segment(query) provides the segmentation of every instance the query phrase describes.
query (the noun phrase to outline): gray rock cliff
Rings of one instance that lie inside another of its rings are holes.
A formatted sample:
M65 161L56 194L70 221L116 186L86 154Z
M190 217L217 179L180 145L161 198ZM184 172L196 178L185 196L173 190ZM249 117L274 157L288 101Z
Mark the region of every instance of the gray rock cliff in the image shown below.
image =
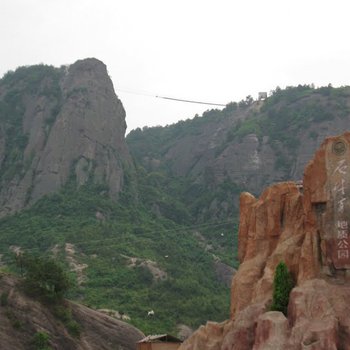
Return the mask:
M13 146L5 123L0 123L0 164L1 180L0 201L1 207L0 212L2 216L19 210L35 202L44 195L57 191L65 185L69 179L74 178L78 187L89 182L106 185L110 196L116 198L123 185L123 167L131 165L130 157L124 139L126 127L124 107L116 95L105 65L97 59L89 58L59 69L45 66L33 68L21 68L13 73L8 73L0 82L0 102L9 109L10 113L15 114L13 103L15 101L20 108L17 125L12 118L9 122L25 140L20 148L17 141ZM15 100L9 100L14 94ZM15 162L11 160L16 155ZM16 163L17 169L12 169ZM42 72L45 68L47 72Z

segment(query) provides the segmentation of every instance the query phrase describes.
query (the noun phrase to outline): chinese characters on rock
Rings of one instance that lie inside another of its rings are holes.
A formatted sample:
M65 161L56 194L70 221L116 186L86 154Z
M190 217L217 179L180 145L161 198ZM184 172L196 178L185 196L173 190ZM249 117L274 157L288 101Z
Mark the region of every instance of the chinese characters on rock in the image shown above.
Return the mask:
M336 183L332 190L334 195L336 210L335 218L336 239L336 256L338 260L349 260L349 233L348 228L349 224L345 215L345 205L347 201L346 190L345 184L346 184L345 178L347 174L347 170L348 166L345 159L342 159L337 162L337 164L333 174L336 179Z

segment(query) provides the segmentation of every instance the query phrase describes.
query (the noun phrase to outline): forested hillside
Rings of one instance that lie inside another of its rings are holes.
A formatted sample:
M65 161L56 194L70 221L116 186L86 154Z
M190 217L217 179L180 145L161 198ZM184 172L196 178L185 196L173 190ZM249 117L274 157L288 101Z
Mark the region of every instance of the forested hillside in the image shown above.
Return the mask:
M265 101L254 101L250 97L238 103L229 103L222 111L210 110L200 116L165 127L132 130L125 141L125 113L121 102L116 96L104 65L95 59L87 59L59 69L47 66L23 67L4 76L0 83L0 177L1 191L0 250L2 267L20 273L15 263L15 255L23 252L56 256L65 264L75 282L71 298L97 309L109 309L117 317L123 317L146 333L176 332L179 326L184 325L195 328L207 320L221 321L228 318L230 278L236 266L236 244L238 199L241 191L248 190L256 194L266 185L276 181L300 178L302 168L325 136L350 128L350 88L317 88L301 86L284 90L278 89ZM152 309L155 316L147 316Z
M1 172L1 212L4 217L0 221L0 261L3 267L20 273L16 266L16 255L25 252L37 255L52 255L63 261L76 283L69 297L97 309L110 309L110 313L128 320L146 333L178 332L177 326L196 327L208 319L219 320L227 319L229 299L229 280L233 270L233 238L234 218L216 221L197 222L182 199L185 186L183 179L166 177L160 173L149 174L136 161L132 162L123 137L125 130L124 111L112 88L103 64L91 58L60 69L46 66L23 67L7 74L0 80ZM147 317L149 310L154 310L154 317Z
M159 172L167 177L179 179L185 183L183 201L187 203L195 220L222 219L236 216L239 192L246 190L258 195L265 186L280 181L301 179L303 169L316 149L326 136L338 134L350 128L350 87L337 88L327 87L317 88L307 85L299 87L290 87L284 90L277 88L267 100L255 101L250 97L238 103L230 103L222 110L210 110L190 120L182 121L170 126L138 129L131 131L127 138L127 144L136 161L150 174Z

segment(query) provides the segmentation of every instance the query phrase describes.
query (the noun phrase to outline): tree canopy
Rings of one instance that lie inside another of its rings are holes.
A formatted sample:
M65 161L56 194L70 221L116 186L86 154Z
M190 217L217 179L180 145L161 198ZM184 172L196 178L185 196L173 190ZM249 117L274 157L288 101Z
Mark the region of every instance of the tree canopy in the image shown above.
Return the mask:
M17 263L25 272L25 280L24 284L27 292L36 296L42 297L48 301L57 301L62 299L71 286L70 280L67 274L61 265L57 261L50 257L39 256L35 256L27 254L22 254L17 257Z

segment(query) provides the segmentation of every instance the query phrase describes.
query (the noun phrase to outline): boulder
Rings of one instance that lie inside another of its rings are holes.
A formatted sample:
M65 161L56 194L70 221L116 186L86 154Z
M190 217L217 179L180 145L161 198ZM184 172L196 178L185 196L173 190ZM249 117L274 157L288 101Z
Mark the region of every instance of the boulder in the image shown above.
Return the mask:
M258 318L257 325L254 342L253 350L284 350L286 347L286 343L288 338L289 328L288 319L280 312L275 311L271 311L263 314Z

